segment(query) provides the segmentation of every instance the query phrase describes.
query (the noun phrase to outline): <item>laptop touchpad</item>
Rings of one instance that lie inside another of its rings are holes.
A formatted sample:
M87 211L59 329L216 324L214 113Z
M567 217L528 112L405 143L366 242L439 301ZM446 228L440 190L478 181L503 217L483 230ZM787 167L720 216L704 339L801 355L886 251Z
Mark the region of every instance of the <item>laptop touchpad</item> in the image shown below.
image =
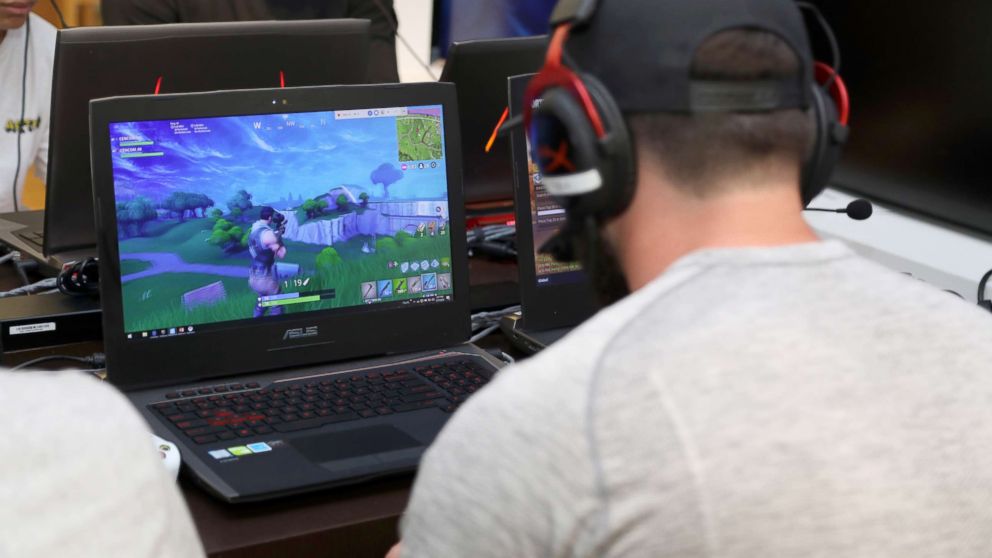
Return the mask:
M423 444L395 427L383 425L375 426L304 437L292 440L289 443L311 461L319 463L333 462L358 457L424 446Z

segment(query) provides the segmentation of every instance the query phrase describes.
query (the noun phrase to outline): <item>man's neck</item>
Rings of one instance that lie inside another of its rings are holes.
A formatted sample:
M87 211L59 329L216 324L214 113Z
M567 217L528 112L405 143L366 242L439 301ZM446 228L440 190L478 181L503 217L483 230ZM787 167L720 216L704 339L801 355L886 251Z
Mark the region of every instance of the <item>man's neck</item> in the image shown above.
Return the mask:
M704 248L779 246L817 241L817 237L802 218L797 180L788 176L774 177L751 177L763 183L749 184L743 179L737 179L733 187L706 198L697 198L662 184L652 184L650 179L641 181L633 204L627 214L609 226L608 234L615 245L631 289L638 290L661 274L677 260L687 254Z

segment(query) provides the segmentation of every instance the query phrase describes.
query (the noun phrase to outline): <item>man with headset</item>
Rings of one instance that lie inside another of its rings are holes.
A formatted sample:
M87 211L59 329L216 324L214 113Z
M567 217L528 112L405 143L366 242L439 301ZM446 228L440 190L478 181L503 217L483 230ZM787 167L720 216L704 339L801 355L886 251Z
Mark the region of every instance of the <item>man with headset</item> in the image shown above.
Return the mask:
M4 126L0 138L0 213L24 209L21 200L25 179L32 165L38 176L44 179L47 172L49 117L56 30L52 25L30 12L37 0L0 0L0 122Z
M557 253L580 256L612 297L632 292L538 356L504 371L455 415L423 460L394 556L507 556L853 557L988 556L992 549L988 526L992 518L992 328L983 312L935 289L865 261L837 241L820 241L801 218L802 200L815 193L832 149L843 140L843 96L838 78L827 72L826 87L818 91L804 18L792 0L564 0L556 10L548 62L529 94L543 103L530 114L528 132L548 187L567 207L569 223Z

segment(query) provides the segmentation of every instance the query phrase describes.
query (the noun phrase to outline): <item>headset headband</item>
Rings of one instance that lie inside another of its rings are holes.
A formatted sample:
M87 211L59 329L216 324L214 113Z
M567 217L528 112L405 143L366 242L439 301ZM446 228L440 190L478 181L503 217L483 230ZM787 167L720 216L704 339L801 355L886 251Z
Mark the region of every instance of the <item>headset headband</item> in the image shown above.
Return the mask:
M560 0L553 11L551 22L555 31L565 26L570 28L565 57L574 70L595 75L610 91L622 111L628 113L763 112L775 110L809 108L811 100L809 86L813 79L814 65L805 22L797 5L790 0L742 0L731 2L724 0L614 0L607 11L598 0ZM700 81L692 78L693 63L699 46L721 32L739 29L767 32L780 38L797 55L799 70L795 75L761 81ZM602 45L610 45L610 53L622 52L625 64L616 64L614 56L602 50ZM650 13L665 14L661 17L644 17Z
M549 193L569 200L570 219L577 216L601 221L624 211L632 201L637 169L624 115L640 113L764 113L793 109L811 109L816 119L814 148L802 167L802 195L806 203L824 187L846 141L849 106L846 89L838 74L839 52L829 26L814 5L784 0L613 0L609 10L598 10L598 0L560 0L552 15L553 31L543 68L529 84L524 97L523 118ZM694 63L699 47L719 33L737 30L758 31L776 36L795 53L798 71L786 76L749 80L694 78ZM822 25L834 51L834 67L814 62L802 10L809 9ZM544 104L535 109L539 98L544 98Z
M564 23L557 26L554 30L546 57L544 68L528 85L524 98L524 122L529 126L532 119L534 103L548 89L556 87L564 88L573 92L579 102L583 107L596 135L601 138L607 134L601 118L583 81L577 74L562 63L564 46L570 34L572 23Z
M595 12L598 5L598 0L560 0L555 7L551 15L550 23L552 28L568 23L575 25L580 25L588 21Z

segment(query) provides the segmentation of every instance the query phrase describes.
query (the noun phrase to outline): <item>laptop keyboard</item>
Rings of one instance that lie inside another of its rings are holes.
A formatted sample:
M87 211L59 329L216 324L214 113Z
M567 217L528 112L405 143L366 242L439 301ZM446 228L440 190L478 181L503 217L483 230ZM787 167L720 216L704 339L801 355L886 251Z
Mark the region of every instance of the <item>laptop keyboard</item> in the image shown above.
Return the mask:
M433 408L452 413L472 394L488 382L495 373L494 369L473 359L448 359L428 364L400 366L277 382L265 387L256 382L225 384L166 393L164 402L152 404L151 408L197 444L206 444L280 432L287 433L355 420Z
M43 233L41 231L31 230L32 231L21 232L17 233L20 237L30 243L35 245L40 248L43 247L44 237Z

